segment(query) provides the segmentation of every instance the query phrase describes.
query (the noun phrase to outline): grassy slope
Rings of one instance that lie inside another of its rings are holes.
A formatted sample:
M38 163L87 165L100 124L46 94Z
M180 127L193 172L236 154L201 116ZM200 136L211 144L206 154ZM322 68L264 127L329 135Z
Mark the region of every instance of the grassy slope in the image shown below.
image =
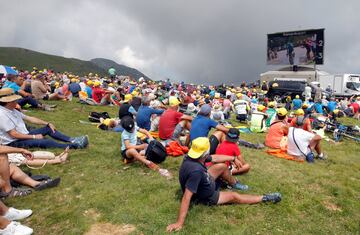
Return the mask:
M53 122L61 130L72 136L86 134L90 136L91 143L88 149L72 151L70 164L54 166L47 166L40 170L33 170L33 173L44 173L54 176L62 176L62 184L57 188L41 192L35 192L26 198L6 200L6 204L20 208L31 207L34 211L34 215L24 223L32 226L37 234L82 234L89 229L92 224L98 222L107 222L115 224L134 224L137 228L136 234L159 234L164 233L166 225L176 221L180 200L179 185L176 173L182 158L171 158L164 162L163 166L175 174L175 179L169 181L135 162L127 170L120 160L119 147L120 139L119 134L101 131L90 125L79 124L78 119L86 120L89 110L104 110L115 116L117 109L110 107L96 108L82 105L74 103L61 103L55 112L49 113L32 111L27 114L40 117ZM242 152L248 162L252 165L252 169L247 175L238 177L244 183L251 186L249 193L259 194L276 191L283 193L283 201L276 205L238 205L210 207L198 205L191 208L181 234L359 234L360 228L360 145L348 140L338 145L323 142L324 148L331 160L312 164L300 163L269 157L261 151L242 148ZM252 141L264 141L264 134L243 134L242 138Z
M72 72L76 74L84 75L90 72L97 73L102 75L106 75L106 71L97 66L91 62L72 58L67 58L59 56L50 55L33 51L27 49L7 47L0 47L0 64L3 64L11 66L15 66L18 68L29 70L31 71L33 66L40 68L38 69L48 68L52 69L56 71L65 71Z

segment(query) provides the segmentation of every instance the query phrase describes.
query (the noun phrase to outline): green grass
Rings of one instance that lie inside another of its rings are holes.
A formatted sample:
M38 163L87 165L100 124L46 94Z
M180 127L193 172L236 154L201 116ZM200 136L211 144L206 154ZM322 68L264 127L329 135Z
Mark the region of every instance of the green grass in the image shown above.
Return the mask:
M82 106L74 101L70 103L61 102L55 112L29 111L28 115L37 116L52 122L64 133L74 136L88 134L90 138L90 145L86 150L71 150L71 161L65 165L47 166L40 170L32 170L34 174L45 174L62 177L61 185L57 188L35 193L24 198L7 200L5 204L19 208L31 208L34 212L33 216L22 223L32 227L37 234L82 234L89 230L92 224L104 222L114 224L133 224L138 229L133 234L163 234L167 225L176 221L181 198L177 174L182 158L169 158L162 165L174 174L174 179L169 180L137 163L133 163L128 169L122 164L120 154L120 134L101 131L90 125L79 124L79 119L86 120L90 111L107 111L114 116L118 110L113 107L98 107ZM248 193L259 194L277 191L282 192L283 200L280 204L235 205L211 207L197 205L192 207L188 214L185 226L179 234L360 234L360 144L346 139L339 146L323 141L323 146L330 159L326 161L318 161L314 164L301 163L270 157L260 150L241 148L242 153L253 168L247 175L237 177L252 188ZM242 138L255 142L264 140L265 134L242 134ZM347 123L360 125L360 123L346 118Z

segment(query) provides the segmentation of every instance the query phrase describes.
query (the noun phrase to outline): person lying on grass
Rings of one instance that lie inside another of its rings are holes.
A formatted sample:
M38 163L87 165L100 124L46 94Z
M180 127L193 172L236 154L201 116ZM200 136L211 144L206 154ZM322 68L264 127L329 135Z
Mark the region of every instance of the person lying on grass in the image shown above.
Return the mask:
M16 110L17 100L22 97L15 94L12 89L4 88L0 90L0 144L7 145L14 147L31 148L31 147L48 148L62 148L64 149L69 146L71 148L85 148L88 144L88 137L84 136L72 138L65 135L58 131L53 124L35 117L28 116ZM44 126L42 128L31 130L29 131L26 126L25 122ZM43 136L48 136L53 139L47 139ZM55 140L58 140L64 143L55 142Z
M153 138L149 132L144 129L139 128L136 126L133 118L129 116L126 116L121 119L121 125L124 129L121 135L121 154L125 163L129 163L134 160L139 161L144 164L149 168L154 170L158 170L160 168L156 164L151 161L147 160L145 156L145 151L147 147L147 143L139 144L137 143L138 139L137 138L137 131L146 135L150 142Z
M30 187L38 191L48 188L55 187L60 183L60 178L46 180L44 181L38 181L34 180L26 174L18 167L14 164L9 164L8 158L7 154L12 153L19 153L23 154L26 158L31 160L33 158L32 153L24 149L13 148L6 146L0 145L0 177L3 181L3 183L0 187L1 191L0 193L0 197L4 198L7 197L16 197L29 195L32 191L29 189L15 188L11 186L10 179L16 182Z
M178 218L176 223L168 225L166 230L169 232L179 230L183 227L187 213L189 208L190 202L198 203L210 206L226 204L253 204L263 202L271 202L276 203L281 201L281 193L274 193L263 195L253 195L239 194L235 192L220 192L218 185L217 186L218 179L235 184L236 180L232 177L228 168L224 162L229 161L233 161L238 164L237 158L232 156L213 155L209 155L210 144L208 138L200 137L193 140L191 148L187 156L185 156L179 172L179 180L183 193ZM217 163L207 169L204 164L206 161Z
M216 155L223 155L235 157L239 160L240 164L238 165L234 164L234 162L228 161L227 160L226 164L231 172L232 175L242 174L247 173L250 169L250 165L247 163L245 161L241 154L240 149L237 143L239 139L240 133L240 131L236 128L230 128L227 134L226 135L225 140L221 143L219 145L216 150ZM209 167L214 164L210 162L209 162L205 164L207 165L205 166Z
M46 165L47 164L58 164L67 162L69 155L69 147L66 148L62 153L57 156L56 157L54 153L47 151L36 151L32 152L33 158L31 159L26 158L23 153L27 150L19 148L8 147L9 149L13 149L14 152L8 154L8 158L9 162L18 166L23 165L25 165L31 168L38 166L42 167ZM35 168L33 169L37 169L39 168Z

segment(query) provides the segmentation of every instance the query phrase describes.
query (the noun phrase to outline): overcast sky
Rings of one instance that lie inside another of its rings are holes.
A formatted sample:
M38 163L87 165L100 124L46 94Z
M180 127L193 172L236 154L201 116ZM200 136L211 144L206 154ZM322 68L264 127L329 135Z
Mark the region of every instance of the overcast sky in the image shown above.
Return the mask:
M325 28L325 64L319 68L332 73L360 73L360 0L294 1L290 0L272 1L264 0L260 1L252 0L247 1L231 0L214 1L206 0L201 1L167 0L88 1L44 0L21 1L17 0L0 0L1 5L0 26L0 45L21 47L47 53L87 60L99 57L111 59L121 64L136 68L156 80L169 77L173 80L200 83L219 83L223 81L238 83L243 80L257 80L260 74L273 68L266 65L266 35L269 33L317 28Z

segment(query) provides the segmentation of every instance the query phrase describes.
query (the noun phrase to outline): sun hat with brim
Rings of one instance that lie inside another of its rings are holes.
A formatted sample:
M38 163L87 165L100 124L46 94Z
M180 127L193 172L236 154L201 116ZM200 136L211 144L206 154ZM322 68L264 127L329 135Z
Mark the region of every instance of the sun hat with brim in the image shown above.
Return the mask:
M188 156L193 159L197 159L201 157L205 152L209 151L210 147L210 143L208 138L204 137L198 137L192 141L192 145L191 148L188 153Z
M226 135L226 140L230 142L237 142L239 138L240 134L240 131L236 128L230 128L227 134Z
M14 94L14 93L13 89L9 88L2 88L4 89L0 89L0 102L2 102L6 103L15 101L22 98L21 96Z

